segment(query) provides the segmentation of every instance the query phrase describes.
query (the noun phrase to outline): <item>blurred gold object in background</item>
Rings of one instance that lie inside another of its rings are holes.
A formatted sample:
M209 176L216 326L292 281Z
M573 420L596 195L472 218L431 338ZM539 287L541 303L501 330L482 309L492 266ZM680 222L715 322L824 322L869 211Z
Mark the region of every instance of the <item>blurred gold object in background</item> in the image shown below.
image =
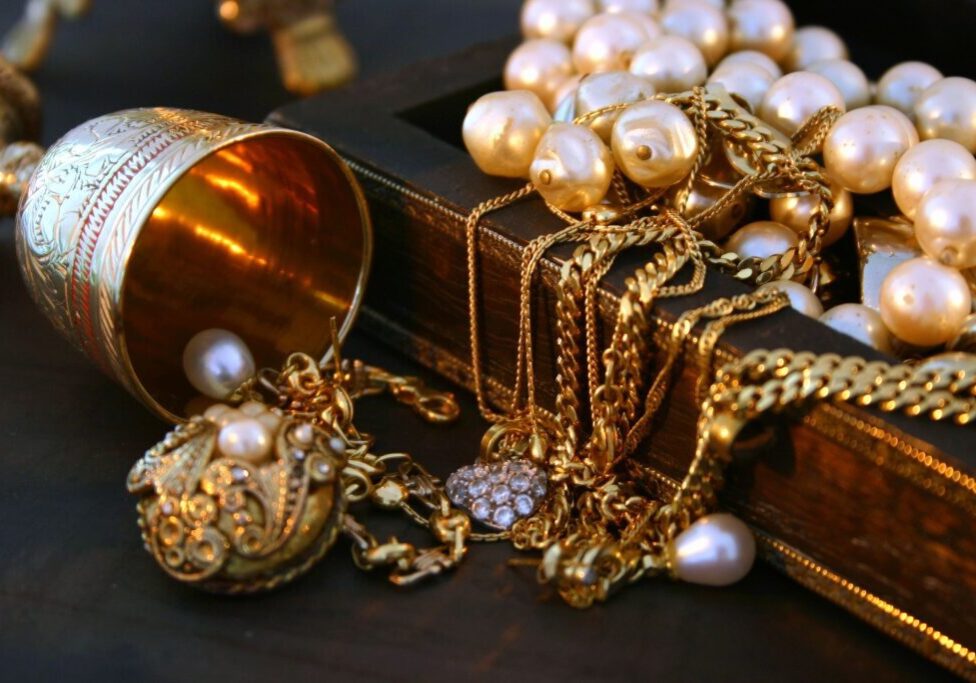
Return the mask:
M8 60L23 71L31 71L39 67L48 51L58 22L61 18L74 19L85 13L91 7L91 0L28 0L22 17L4 37L0 49Z
M251 33L263 29L270 32L275 49L282 81L289 91L303 96L344 84L355 76L357 69L356 53L337 27L333 0L216 0L217 14L226 27L240 33ZM3 38L0 49L7 60L23 71L33 71L41 65L50 47L59 19L75 19L91 8L91 0L28 0L21 18Z
M357 66L354 50L338 29L332 0L216 0L218 16L227 27L241 33L251 33L263 28L271 33L283 84L289 91L303 96L344 84L356 76Z

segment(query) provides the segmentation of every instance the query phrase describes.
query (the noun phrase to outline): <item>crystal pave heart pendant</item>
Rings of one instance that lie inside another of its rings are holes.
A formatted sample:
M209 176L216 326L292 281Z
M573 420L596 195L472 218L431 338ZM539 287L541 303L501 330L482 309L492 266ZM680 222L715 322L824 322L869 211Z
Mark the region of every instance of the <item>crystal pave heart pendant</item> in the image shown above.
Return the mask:
M463 467L453 473L446 482L446 491L453 504L468 511L474 519L491 528L507 530L517 521L532 516L545 497L547 488L547 476L541 469L527 460L519 459L484 464L480 463Z

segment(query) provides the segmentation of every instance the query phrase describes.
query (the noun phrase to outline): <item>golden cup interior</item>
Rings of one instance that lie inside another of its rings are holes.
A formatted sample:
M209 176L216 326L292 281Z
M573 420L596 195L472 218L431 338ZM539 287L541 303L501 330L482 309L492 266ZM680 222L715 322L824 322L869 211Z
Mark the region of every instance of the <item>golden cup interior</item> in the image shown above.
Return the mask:
M331 346L330 320L334 315L343 333L350 327L359 304L370 258L370 228L364 200L349 171L330 148L313 139L286 131L274 131L235 142L208 155L177 180L154 208L133 246L124 279L121 308L125 348L134 373L147 396L167 413L185 417L200 406L198 393L188 382L182 369L182 353L189 339L206 328L223 328L238 334L249 346L259 367L279 367L290 352L302 351L321 358Z

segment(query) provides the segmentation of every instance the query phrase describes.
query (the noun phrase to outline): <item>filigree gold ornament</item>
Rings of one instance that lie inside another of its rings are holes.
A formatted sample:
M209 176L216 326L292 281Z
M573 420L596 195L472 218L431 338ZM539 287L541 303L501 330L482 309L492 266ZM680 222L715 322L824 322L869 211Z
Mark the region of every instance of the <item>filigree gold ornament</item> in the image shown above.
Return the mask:
M341 532L353 540L354 559L364 569L389 566L393 583L408 584L453 568L465 555L471 521L452 506L436 480L406 454L373 455L371 438L354 427L354 401L361 396L387 391L433 423L452 420L458 412L452 395L430 392L415 379L397 377L360 363L342 363L335 340L336 363L322 367L306 354L292 354L279 372L268 370L250 376L221 396L230 403L216 403L177 427L140 459L129 474L128 489L139 497L139 521L146 547L162 568L175 579L213 592L237 594L268 590L299 577L324 556ZM368 499L384 509L401 509L430 529L440 545L421 550L394 538L381 543L350 515L349 505ZM191 340L186 354L213 358L233 335L225 330L204 330ZM222 365L212 360L198 374L222 375Z

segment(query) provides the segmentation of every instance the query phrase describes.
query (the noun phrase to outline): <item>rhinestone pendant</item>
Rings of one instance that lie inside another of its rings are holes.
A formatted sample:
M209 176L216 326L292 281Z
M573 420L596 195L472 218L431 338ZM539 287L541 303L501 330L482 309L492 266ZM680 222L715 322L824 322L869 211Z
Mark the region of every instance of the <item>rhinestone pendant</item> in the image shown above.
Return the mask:
M518 520L531 516L545 497L547 486L547 475L538 467L527 460L522 459L466 466L456 471L446 480L446 491L453 504L468 511L475 520L494 529L507 530Z

